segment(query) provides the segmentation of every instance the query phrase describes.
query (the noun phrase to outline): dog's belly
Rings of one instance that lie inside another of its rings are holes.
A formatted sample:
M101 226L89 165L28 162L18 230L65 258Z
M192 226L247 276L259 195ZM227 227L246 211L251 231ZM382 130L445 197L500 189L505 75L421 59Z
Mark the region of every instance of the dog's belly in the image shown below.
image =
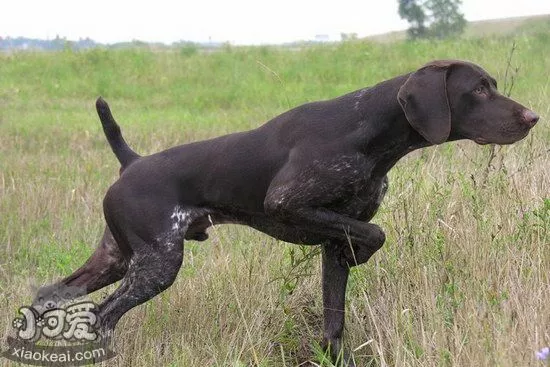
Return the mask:
M208 214L197 218L189 227L185 238L202 241L208 238L205 232L210 225L230 223L246 225L256 229L278 239L288 242L314 245L321 243L324 239L305 230L297 231L293 230L289 231L291 227L265 215L265 213L228 208L207 209ZM352 196L344 197L338 202L325 208L341 214L366 222L370 221L376 213L386 193L388 186L387 176L371 180L366 186L358 186L356 191Z

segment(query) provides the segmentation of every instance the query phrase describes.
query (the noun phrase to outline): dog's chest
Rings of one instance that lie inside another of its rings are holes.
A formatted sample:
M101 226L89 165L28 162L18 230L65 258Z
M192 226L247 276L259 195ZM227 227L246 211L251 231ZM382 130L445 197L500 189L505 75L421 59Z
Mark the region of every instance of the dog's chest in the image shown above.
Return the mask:
M369 180L364 181L355 185L354 190L348 192L339 199L331 209L341 214L364 221L370 221L376 213L386 193L388 186L387 176L381 177L373 177Z
M365 221L369 221L374 216L380 205L384 197L388 187L388 180L386 175L375 175L373 172L373 164L363 157L357 156L352 157L346 156L339 159L331 160L324 162L318 162L319 166L324 166L318 180L325 183L317 186L317 189L324 191L327 197L332 196L330 202L326 207L331 210L347 216Z

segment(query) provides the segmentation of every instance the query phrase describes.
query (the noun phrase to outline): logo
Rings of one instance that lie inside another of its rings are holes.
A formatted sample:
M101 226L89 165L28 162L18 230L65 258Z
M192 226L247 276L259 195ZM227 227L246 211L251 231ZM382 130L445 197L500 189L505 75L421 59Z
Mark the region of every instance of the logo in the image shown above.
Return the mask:
M92 301L83 297L85 293L81 288L55 285L40 288L32 305L20 307L12 323L16 336L7 338L8 349L2 353L3 357L25 364L41 366L78 366L98 363L114 357L114 353L107 348L109 340L102 340L97 330L99 326L99 321L96 315L97 307Z

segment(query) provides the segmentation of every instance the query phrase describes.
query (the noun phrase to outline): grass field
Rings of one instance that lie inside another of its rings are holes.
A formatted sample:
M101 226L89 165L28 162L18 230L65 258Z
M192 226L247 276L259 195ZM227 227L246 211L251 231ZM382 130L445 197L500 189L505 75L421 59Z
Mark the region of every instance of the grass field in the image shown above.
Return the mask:
M109 101L129 143L140 153L148 154L173 145L255 127L279 113L304 102L330 98L414 70L432 58L463 58L483 65L504 88L508 56L514 40L518 46L511 63L520 70L507 74L514 76L512 96L541 115L541 122L525 140L507 147L479 146L471 142L458 142L425 149L405 157L390 173L390 189L375 221L387 231L387 243L367 264L353 269L348 288L346 343L354 352L360 366L537 366L534 352L550 343L550 166L549 161L550 41L547 30L528 35L450 41L382 44L354 42L305 48L299 51L271 47L230 48L207 54L188 48L162 52L142 50L0 54L0 329L4 339L13 332L11 322L19 307L31 303L31 284L42 284L66 275L81 265L92 252L104 226L101 204L104 193L118 175L118 165L107 144L94 110L94 101L100 94ZM318 249L285 244L245 227L225 226L212 228L209 242L186 242L185 263L175 284L162 295L128 313L119 324L115 340L117 356L108 366L295 366L309 360L326 367L332 364L321 360L318 345L322 315ZM98 302L115 287L92 295Z

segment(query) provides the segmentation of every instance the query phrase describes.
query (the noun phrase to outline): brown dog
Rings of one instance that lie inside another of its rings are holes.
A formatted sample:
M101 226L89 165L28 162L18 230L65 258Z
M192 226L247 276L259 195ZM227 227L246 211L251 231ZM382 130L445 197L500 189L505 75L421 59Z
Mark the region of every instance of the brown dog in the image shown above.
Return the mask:
M97 99L97 109L111 147L122 165L121 176L110 188L104 200L104 212L108 226L100 246L84 266L62 281L62 285L83 287L88 293L122 279L120 287L99 306L102 333L110 333L124 313L168 288L173 282L182 263L184 239L205 241L207 228L213 224L234 223L248 225L276 238L292 243L323 246L324 347L329 348L333 358L343 355L348 364L353 365L352 357L343 352L342 339L346 285L350 267L364 263L384 244L385 234L377 225L369 223L381 203L387 188L386 174L401 157L416 149L459 139L470 139L480 144L511 144L525 137L538 120L536 113L498 93L495 79L477 65L460 61L434 61L413 72L331 100L305 104L282 114L256 129L176 147L142 158L127 146L105 100ZM47 286L38 293L44 298L49 294Z

